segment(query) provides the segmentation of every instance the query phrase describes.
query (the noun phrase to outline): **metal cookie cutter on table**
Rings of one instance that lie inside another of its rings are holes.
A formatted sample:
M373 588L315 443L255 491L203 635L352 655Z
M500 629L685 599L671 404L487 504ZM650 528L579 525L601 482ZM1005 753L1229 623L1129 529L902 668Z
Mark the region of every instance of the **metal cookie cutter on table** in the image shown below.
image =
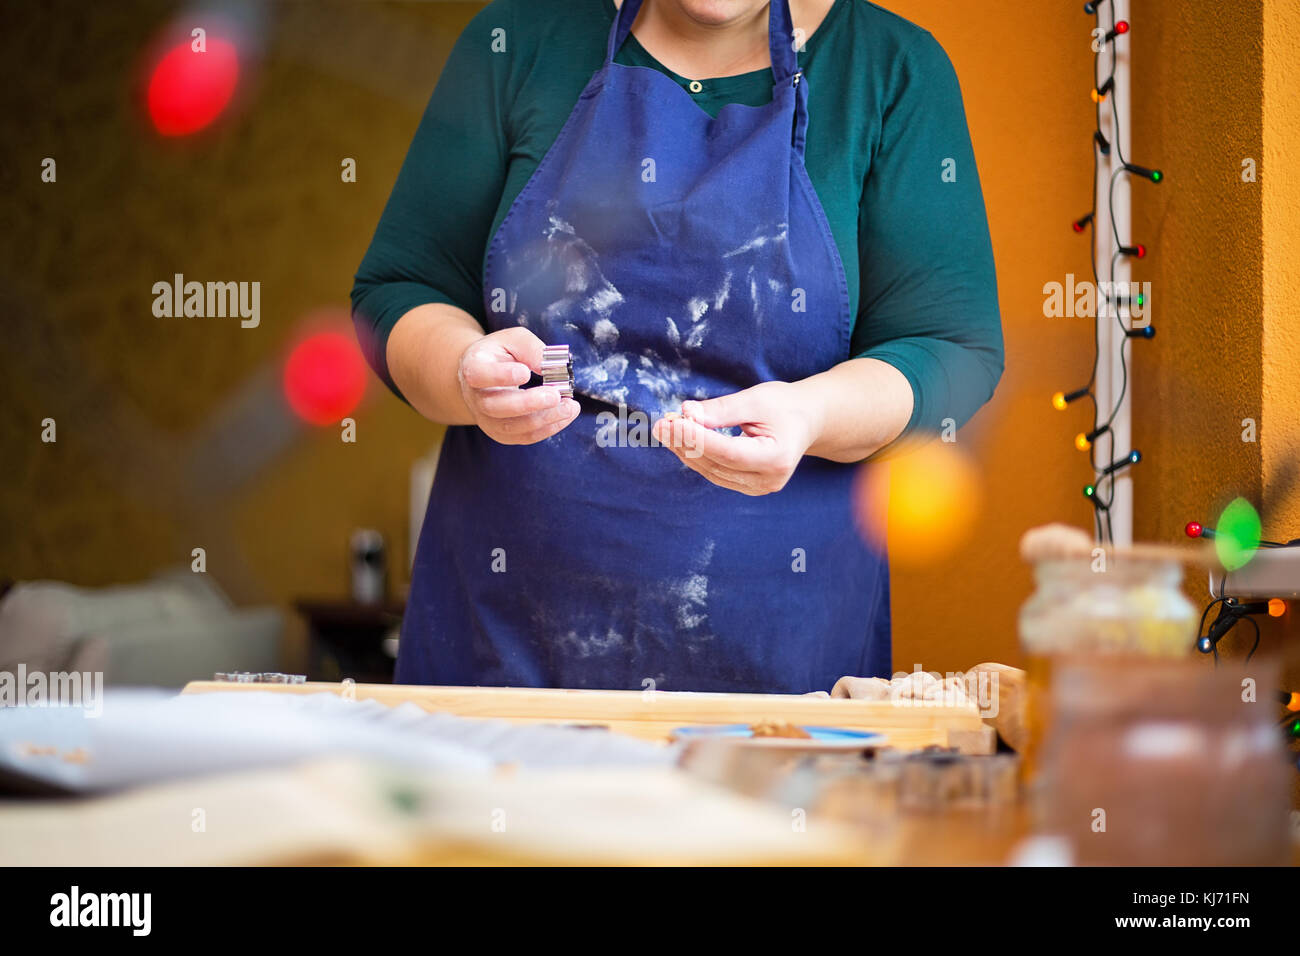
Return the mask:
M247 672L233 671L231 672L219 672L214 675L215 682L253 683L301 684L306 682L306 675L287 674L276 672Z
M558 388L561 397L573 398L575 384L573 370L573 363L568 345L546 345L543 349L541 368L542 384Z

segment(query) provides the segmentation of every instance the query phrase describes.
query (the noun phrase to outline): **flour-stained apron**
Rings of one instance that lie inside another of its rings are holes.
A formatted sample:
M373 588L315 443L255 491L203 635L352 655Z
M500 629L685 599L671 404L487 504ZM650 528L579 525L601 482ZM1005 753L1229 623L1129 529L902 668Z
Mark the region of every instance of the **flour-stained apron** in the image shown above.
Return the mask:
M449 427L420 539L400 645L397 680L413 683L614 688L770 692L827 690L843 675L886 675L890 668L888 564L856 534L850 500L855 467L807 457L781 492L753 498L714 486L651 441L649 422L693 399L715 398L770 380L796 381L849 358L851 319L845 275L827 220L803 164L808 86L799 73L787 0L773 0L769 19L774 98L767 106L726 105L713 119L669 75L614 63L641 3L626 0L611 30L605 63L588 84L552 147L507 214L486 251L484 295L491 329L525 325L547 343L571 346L582 413L563 433L530 447L497 445L476 427Z

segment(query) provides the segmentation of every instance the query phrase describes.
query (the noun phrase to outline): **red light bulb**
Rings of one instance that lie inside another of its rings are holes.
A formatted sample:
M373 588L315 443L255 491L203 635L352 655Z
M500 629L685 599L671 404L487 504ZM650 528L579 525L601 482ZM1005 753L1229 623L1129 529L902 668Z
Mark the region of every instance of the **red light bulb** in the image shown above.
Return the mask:
M1146 253L1146 247L1142 244L1138 244L1136 247L1136 254L1138 259L1144 258Z
M1119 20L1115 26L1115 32L1121 35L1126 34L1129 30L1129 23L1125 20Z
M150 116L159 133L165 136L183 136L197 132L212 123L229 104L234 94L239 74L238 55L233 44L218 37L208 37L205 52L195 52L187 40L169 50L154 69L147 88L147 105Z
M284 391L290 406L297 415L311 424L324 425L337 423L355 409L364 395L367 381L366 364L354 339L342 333L329 332L314 335L300 342L292 351L286 363L284 373Z
M1203 531L1203 527L1199 522L1191 521L1185 527L1185 534L1190 538L1198 538L1202 536Z

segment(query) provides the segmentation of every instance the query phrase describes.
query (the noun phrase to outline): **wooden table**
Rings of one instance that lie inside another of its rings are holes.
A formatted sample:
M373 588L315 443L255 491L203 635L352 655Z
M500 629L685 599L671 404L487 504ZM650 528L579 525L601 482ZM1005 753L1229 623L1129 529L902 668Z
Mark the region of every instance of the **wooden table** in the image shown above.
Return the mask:
M394 768L341 755L299 765L184 777L79 801L20 801L0 810L0 861L66 865L216 865L260 863L585 864L619 863L837 865L937 862L1000 862L1009 831L989 828L987 815L916 819L887 810L882 817L851 787L792 805L784 795L749 793L734 780L724 786L685 759L672 766L522 769L505 764L486 774L426 773L415 768ZM184 693L326 693L465 716L534 723L602 725L611 731L662 742L680 725L771 720L874 731L902 750L938 744L987 753L994 740L974 707L919 706L795 696L623 691L434 687L339 683L291 685L195 682ZM191 838L189 820L194 807L204 807L207 828L202 839ZM509 816L509 829L496 834L488 824L498 811Z
M791 695L604 690L470 687L311 682L297 685L249 684L202 681L188 684L183 693L271 691L294 694L331 693L357 700L373 700L391 706L410 703L429 711L523 723L600 726L645 740L667 742L674 729L685 725L728 724L781 721L802 725L829 726L882 734L884 745L907 751L933 746L950 747L971 755L992 754L996 748L996 735L974 706L926 705ZM840 792L815 814L828 825L842 825L855 835L838 858L821 862L878 865L998 864L1004 862L1016 840L1025 833L1023 808L1017 805L997 814L963 811L900 815L884 834L862 827L861 804L851 792ZM489 863L479 847L467 856L468 862ZM420 862L449 862L440 850L437 858Z

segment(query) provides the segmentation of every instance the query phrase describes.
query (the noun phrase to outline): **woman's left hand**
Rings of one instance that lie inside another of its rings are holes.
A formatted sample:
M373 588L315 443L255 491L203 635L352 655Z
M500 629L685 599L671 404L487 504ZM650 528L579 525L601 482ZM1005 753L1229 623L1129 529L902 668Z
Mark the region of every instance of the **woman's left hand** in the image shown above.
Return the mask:
M781 491L820 432L820 414L815 404L797 383L767 382L738 392L709 400L684 402L681 418L661 418L654 426L655 439L675 453L686 466L715 484L753 497ZM731 437L712 429L739 426L742 433Z

